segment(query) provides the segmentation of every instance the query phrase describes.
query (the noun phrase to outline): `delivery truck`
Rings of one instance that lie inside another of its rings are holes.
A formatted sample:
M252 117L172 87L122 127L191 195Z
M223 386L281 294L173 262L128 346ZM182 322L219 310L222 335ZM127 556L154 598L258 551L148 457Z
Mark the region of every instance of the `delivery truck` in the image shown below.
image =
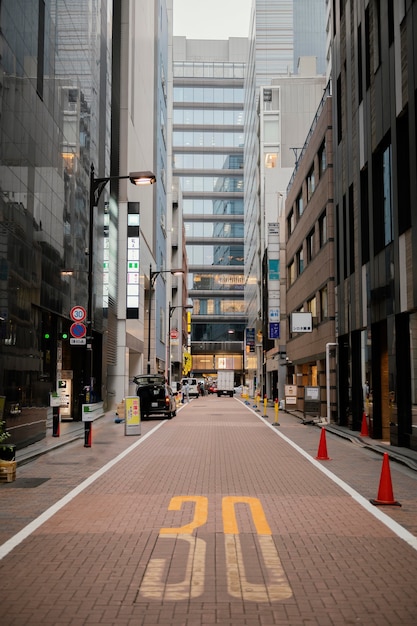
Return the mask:
M227 395L233 398L234 390L234 370L219 370L217 373L217 393L218 397L223 395Z

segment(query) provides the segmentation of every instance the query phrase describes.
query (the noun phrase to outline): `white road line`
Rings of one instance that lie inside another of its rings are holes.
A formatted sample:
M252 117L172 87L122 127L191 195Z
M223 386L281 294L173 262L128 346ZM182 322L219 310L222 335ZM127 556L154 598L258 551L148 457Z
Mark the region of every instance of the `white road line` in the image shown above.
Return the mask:
M311 456L299 446L287 437L248 406L242 403L244 407L250 411L275 433L290 445L305 458L353 498L354 500L391 530L400 538L409 544L415 550L417 550L417 538L394 520L381 511L378 507L373 505L365 498L337 476L330 471L316 459Z
M15 535L0 546L0 561L17 546L67 504L108 471L159 429L162 425L169 423L165 420L154 428L113 459L107 463L72 490L65 496L59 500Z

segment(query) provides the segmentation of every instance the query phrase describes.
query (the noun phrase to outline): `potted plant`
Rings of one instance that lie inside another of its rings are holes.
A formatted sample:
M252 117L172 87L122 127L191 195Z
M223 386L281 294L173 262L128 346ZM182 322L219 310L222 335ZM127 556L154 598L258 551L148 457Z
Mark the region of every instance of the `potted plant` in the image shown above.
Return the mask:
M7 461L15 461L15 451L16 447L15 444L7 443L7 441L10 437L10 433L5 430L5 422L0 420L0 460Z

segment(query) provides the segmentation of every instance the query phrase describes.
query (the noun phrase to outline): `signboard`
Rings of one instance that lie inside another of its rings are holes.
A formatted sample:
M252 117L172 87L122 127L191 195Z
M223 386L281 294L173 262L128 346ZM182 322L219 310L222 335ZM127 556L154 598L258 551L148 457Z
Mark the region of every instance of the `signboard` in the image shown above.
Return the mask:
M278 322L273 322L275 323L270 323L268 324L269 330L269 339L279 339L280 335L280 323Z
M312 387L304 387L304 414L313 415L320 415L320 387L316 386Z
M71 319L75 322L83 322L86 318L87 314L85 309L81 306L75 306L71 309L70 314Z
M125 435L141 435L141 422L140 405L140 401L138 396L125 397Z
M297 386L291 385L285 385L284 389L285 391L285 396L289 396L296 397L297 395Z
M70 333L72 337L79 338L85 337L86 335L87 330L86 326L82 323L81 323L76 322L71 325L70 329Z
M291 318L291 333L304 332L312 332L312 314L309 312L299 312L297 313L292 313Z
M255 328L246 328L246 346L250 349L246 351L253 352L255 351Z
M70 345L86 345L86 339L85 337L79 338L70 337Z

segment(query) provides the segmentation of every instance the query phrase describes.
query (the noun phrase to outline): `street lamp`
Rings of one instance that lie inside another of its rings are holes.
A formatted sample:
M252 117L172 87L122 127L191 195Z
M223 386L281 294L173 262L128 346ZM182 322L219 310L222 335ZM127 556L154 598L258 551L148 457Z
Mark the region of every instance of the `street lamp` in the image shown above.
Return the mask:
M173 275L180 275L184 274L184 270L180 268L174 269L164 270L152 271L152 265L150 265L149 273L150 277L149 305L148 308L148 330L147 369L147 374L151 374L151 362L150 358L151 344L151 315L152 293L153 287L156 279L160 274L165 273L169 273Z
M96 178L94 174L94 165L91 163L90 178L89 201L89 227L88 250L88 288L87 311L87 317L86 321L87 327L87 335L90 342L87 346L86 353L86 364L85 375L89 375L89 386L90 390L89 399L91 402L91 395L93 372L92 345L93 315L93 252L94 230L93 226L94 222L94 208L98 206L98 202L103 191L107 183L112 180L116 180L129 179L132 184L139 186L153 184L157 181L153 172L147 171L132 172L126 176L114 176L100 177Z
M179 309L179 308L188 310L193 308L193 305L183 305L171 306L171 303L169 306L168 330L168 343L167 366L167 376L168 384L171 385L171 320L174 310Z

